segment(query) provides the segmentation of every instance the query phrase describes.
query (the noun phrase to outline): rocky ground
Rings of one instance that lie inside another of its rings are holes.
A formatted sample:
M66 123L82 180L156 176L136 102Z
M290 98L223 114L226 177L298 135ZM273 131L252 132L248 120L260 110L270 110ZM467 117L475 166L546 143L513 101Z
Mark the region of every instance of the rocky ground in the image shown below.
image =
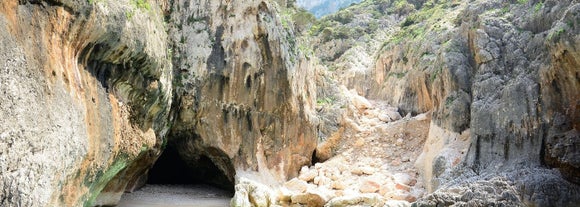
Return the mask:
M424 187L414 166L415 160L420 154L429 130L430 116L423 114L413 117L409 116L403 117L398 113L398 109L388 106L385 102L367 100L353 92L343 90L343 94L350 100L343 118L343 127L325 142L333 144L331 151L334 157L310 167L303 167L298 178L286 182L281 190L281 200L284 205L297 206L348 206L352 205L375 206L407 206L426 193Z
M189 206L193 207L197 206L214 207L221 207L228 206L231 198L231 193L206 185L148 185L140 190L133 193L128 193L124 194L118 206L121 207L162 207L175 206L184 207Z

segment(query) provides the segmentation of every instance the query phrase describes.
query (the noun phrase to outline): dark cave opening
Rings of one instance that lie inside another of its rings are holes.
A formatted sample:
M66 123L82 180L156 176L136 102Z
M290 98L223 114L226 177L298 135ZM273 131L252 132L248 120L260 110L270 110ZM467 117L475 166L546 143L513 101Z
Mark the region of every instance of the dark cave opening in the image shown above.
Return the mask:
M184 160L174 145L169 144L149 171L147 184L166 184L173 185L177 184L182 185L196 185L203 184L213 186L227 191L233 194L234 190L234 184L228 178L216 165L208 156L201 155L195 160Z

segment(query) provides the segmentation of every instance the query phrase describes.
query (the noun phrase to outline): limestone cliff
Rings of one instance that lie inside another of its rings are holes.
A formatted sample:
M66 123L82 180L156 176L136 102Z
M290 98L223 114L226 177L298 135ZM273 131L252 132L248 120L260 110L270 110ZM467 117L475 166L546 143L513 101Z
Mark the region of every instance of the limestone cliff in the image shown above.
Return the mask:
M273 2L263 1L234 1L230 2L210 1L175 1L172 7L170 35L174 41L175 49L174 61L176 69L176 81L177 100L174 106L176 117L169 141L179 146L178 150L186 162L195 163L200 156L209 157L225 174L232 183L237 172L242 175L244 171L260 172L259 177L274 178L266 182L276 183L295 176L301 166L309 164L312 153L316 145L314 124L316 120L313 113L314 85L308 79L313 73L309 62L297 53L294 32L289 28L284 28L278 13L284 8Z
M433 205L467 202L474 197L463 198L450 196L452 190L466 189L465 180L488 180L496 176L508 178L519 192L523 203L542 206L559 205L570 206L579 200L578 173L578 108L579 86L578 47L580 43L578 1L369 1L327 17L313 29L314 40L321 44L317 52L330 70L333 78L371 99L380 99L400 108L400 112L413 114L432 112L433 118L427 143L416 167L422 170L428 190L438 192L417 204ZM486 201L481 205L492 205L488 201L493 199L478 198ZM370 35L359 35L358 31L370 31ZM479 188L471 185L472 190Z
M367 0L316 21L304 11L295 9L292 0L4 0L0 4L0 197L0 206L89 206L116 205L124 191L134 191L146 182L150 169L164 150L171 150L191 168L203 171L215 166L222 177L208 177L207 182L236 190L233 206L265 206L293 204L314 206L375 205L400 205L435 206L442 205L573 206L580 201L579 125L580 121L580 2L549 0L476 1L458 0ZM330 161L310 167L314 155L314 161ZM300 193L289 195L288 188Z
M149 169L167 145L180 146L179 153L192 167L197 167L199 156L208 157L225 175L231 186L238 176L272 178L266 182L276 184L296 175L300 167L309 163L316 144L312 106L315 95L313 82L307 81L311 73L309 63L297 52L292 29L283 27L278 13L290 3L285 1L226 1L99 0L79 1L64 0L27 1L9 0L0 2L0 89L2 96L0 103L0 184L0 206L87 206L116 204L124 191L131 191L144 184Z
M132 1L89 2L83 1L9 1L0 2L0 65L0 89L2 96L0 103L0 113L3 120L0 125L0 206L77 206L107 203L99 193L111 181L122 177L118 184L122 189L137 174L153 162L169 129L168 118L172 97L172 66L166 51L168 50L161 11L155 4L137 5Z

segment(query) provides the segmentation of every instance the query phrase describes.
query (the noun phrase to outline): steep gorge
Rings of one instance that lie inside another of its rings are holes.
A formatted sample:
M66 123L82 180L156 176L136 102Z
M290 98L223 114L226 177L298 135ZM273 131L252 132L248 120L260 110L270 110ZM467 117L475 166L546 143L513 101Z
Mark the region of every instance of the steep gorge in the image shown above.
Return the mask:
M162 178L187 175L171 174L169 166L192 177L191 182L202 181L236 191L231 206L283 206L400 205L407 206L492 205L573 206L580 201L579 173L580 73L580 2L551 0L501 1L368 0L314 22L295 9L294 1L276 0L192 0L5 0L0 3L0 141L0 206L96 206L117 204L123 193L137 190L147 182L172 182ZM361 181L366 185L339 186L341 177ZM313 160L322 162L309 168Z
M184 161L195 168L200 162L208 162L224 174L228 183L234 183L236 174L269 178L273 184L295 175L301 166L309 163L316 143L311 105L314 99L308 95L313 86L305 80L309 74L308 63L298 56L288 41L293 33L283 28L276 14L276 3L261 1L243 2L193 1L5 1L1 2L2 38L2 125L0 202L2 206L75 206L114 205L124 192L139 188L147 179L147 172L167 145L176 146L176 150Z

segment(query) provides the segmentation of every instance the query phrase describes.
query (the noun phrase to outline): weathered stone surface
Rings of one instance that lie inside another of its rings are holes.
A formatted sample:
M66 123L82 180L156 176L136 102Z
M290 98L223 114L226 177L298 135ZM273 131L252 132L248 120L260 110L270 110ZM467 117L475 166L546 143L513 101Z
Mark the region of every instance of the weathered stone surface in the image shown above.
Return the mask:
M313 181L319 174L317 170L313 169L309 169L306 167L305 169L301 170L300 174L298 178L301 180L308 182Z
M373 181L367 180L363 182L362 182L359 187L359 191L362 193L374 193L378 192L381 186L377 183Z
M285 187L290 190L302 193L303 192L305 192L308 188L308 183L302 180L295 178L294 178L284 184L284 188Z
M331 207L352 206L383 206L385 201L384 200L380 195L376 194L372 193L374 194L364 194L345 196L337 197L333 199L332 199L327 203L326 203L325 207Z
M551 54L551 58L549 66L540 68L539 74L540 92L541 100L546 110L543 114L543 120L549 121L549 128L547 137L545 137L544 144L545 151L543 159L549 166L559 169L563 176L568 180L580 185L580 109L579 99L580 97L580 79L578 75L580 72L580 39L577 34L580 32L580 5L575 4L566 9L561 21L557 22L555 26L548 31L550 36L546 44Z
M131 0L113 1L8 1L0 3L1 66L0 81L2 97L0 112L5 121L0 124L0 177L0 206L45 206L114 205L125 189L134 189L141 185L149 167L159 155L169 132L171 144L180 146L181 155L194 167L200 156L209 157L233 184L236 170L272 171L278 181L295 176L299 167L309 162L316 144L313 123L317 120L311 116L314 96L314 83L306 80L312 74L309 63L297 54L291 29L283 28L274 3L269 1L236 1L229 3L214 1L146 1L139 3ZM173 93L177 97L173 105Z
M271 179L263 183L276 184L298 175L298 167L311 164L313 153L319 162L331 159L340 147L353 146L363 153L375 148L364 146L379 140L390 143L388 151L375 155L390 161L367 168L348 166L336 171L319 164L295 181L298 197L284 194L284 201L320 206L336 195L329 205L383 205L381 195L411 203L421 194L414 191L424 185L432 194L419 200L416 205L495 205L572 206L580 202L580 114L580 52L580 4L576 1L395 1L373 1L358 5L361 10L346 9L326 19L333 23L312 30L314 51L325 65L319 66L302 56L309 52L296 39L285 9L294 1L120 0L77 1L67 0L5 0L0 3L0 122L0 206L69 206L114 205L125 190L134 190L145 182L147 171L167 143L177 147L181 157L193 168L207 168L198 161L208 157L226 177L213 183L232 186L237 183L233 206L271 206L275 201L270 188L236 175L242 171L250 171ZM339 176L364 178L383 175L386 167L403 168L416 159L401 151L419 152L411 145L426 139L425 148L415 164L423 179L418 181L404 176L361 191L381 193L377 197L365 195L352 197L359 182L344 183ZM405 130L388 137L373 137L376 132L387 134L391 126L408 122L418 113L430 114L416 119L430 121L429 136L410 137ZM328 194L307 191L314 186L303 181L316 183L318 187L338 190ZM384 110L372 99L380 99L397 108ZM317 147L317 136L323 143ZM320 120L315 115L315 103Z
M412 204L406 201L401 201L392 200L385 202L385 203L384 207L410 207L411 205Z
M542 175L551 178L544 180L547 187L561 181L560 195L547 193L539 182L531 178L517 179L510 177L518 185L527 184L529 191L522 191L522 196L530 199L529 203L535 205L549 205L548 199L555 205L569 205L565 200L580 201L578 196L569 196L568 192L576 192L580 186L567 183L578 183L579 150L578 115L579 67L579 4L575 1L526 1L514 2L482 1L415 2L409 11L368 18L353 18L348 21L338 21L347 14L361 15L365 10L384 11L376 7L385 6L389 9L389 3L363 4L323 20L339 22L320 30L316 37L325 47L318 47L316 51L327 66L336 71L331 74L340 85L344 85L369 99L381 99L399 108L402 114L432 112L432 125L424 151L416 163L429 191L434 191L443 185L457 182L467 177L458 178L458 173L473 176L469 172L490 175L534 169L554 168L559 170L567 182L550 173ZM375 22L381 22L378 28L392 26L392 30L377 29L372 35L347 37L334 41L323 31L356 29L360 27L373 31L370 27L363 27ZM378 53L376 61L356 60L359 55ZM378 42L383 43L380 48L372 47ZM377 117L388 123L387 116Z
M274 191L270 188L260 183L244 178L238 178L237 183L235 187L235 194L231 201L231 206L242 207L267 207L271 206L274 202L275 197L270 193Z
M442 205L446 206L455 205L460 206L465 205L474 206L472 205L479 206L526 206L519 198L518 194L514 186L513 186L503 178L494 178L488 181L479 181L472 183L467 183L447 189L437 191L420 200L413 204L413 206L435 206Z
M175 44L174 62L177 68L178 85L177 92L176 119L168 141L178 143L180 153L184 159L193 164L201 156L207 156L220 168L232 183L237 170L268 171L280 182L297 175L300 167L309 163L316 145L314 108L314 83L306 79L313 74L310 63L296 53L296 44L288 40L295 38L292 30L282 26L277 7L273 2L260 0L223 2L217 1L198 1L181 0L173 2L170 16L171 28L170 34Z
M346 188L345 184L341 181L333 181L331 184L331 188L337 190L344 190Z
M321 195L314 193L306 192L308 193L296 194L291 197L291 202L294 204L300 204L305 206L320 207L324 206L326 202L326 201Z
M398 109L393 107L389 107L389 108L384 110L380 110L378 115L377 116L378 119L384 122L390 122L399 120L403 118L398 111Z
M101 1L91 4L86 1L27 1L7 0L0 2L0 95L0 116L3 120L0 125L0 206L78 206L100 204L106 205L115 204L128 183L134 182L155 159L159 152L168 129L168 116L172 98L171 63L167 55L166 37L161 8L152 2L148 11L136 7L128 1ZM130 11L134 16L128 17Z

